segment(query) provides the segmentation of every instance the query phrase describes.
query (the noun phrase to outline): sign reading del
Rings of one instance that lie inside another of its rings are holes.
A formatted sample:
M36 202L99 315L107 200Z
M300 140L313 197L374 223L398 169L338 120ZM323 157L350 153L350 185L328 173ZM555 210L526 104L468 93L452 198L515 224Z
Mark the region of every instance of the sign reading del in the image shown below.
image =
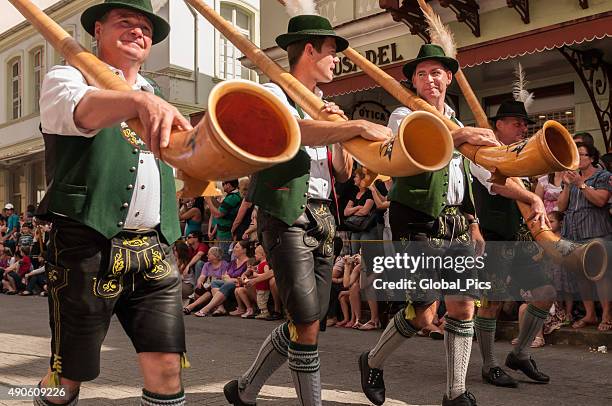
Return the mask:
M387 125L390 113L382 104L372 101L363 101L357 103L354 108L352 115L352 119L364 119L376 123L383 125Z
M373 49L369 49L362 53L369 61L379 66L381 66L404 60L404 58L398 51L397 43L393 43L377 47ZM336 64L333 75L338 76L349 73L357 72L360 69L345 56Z

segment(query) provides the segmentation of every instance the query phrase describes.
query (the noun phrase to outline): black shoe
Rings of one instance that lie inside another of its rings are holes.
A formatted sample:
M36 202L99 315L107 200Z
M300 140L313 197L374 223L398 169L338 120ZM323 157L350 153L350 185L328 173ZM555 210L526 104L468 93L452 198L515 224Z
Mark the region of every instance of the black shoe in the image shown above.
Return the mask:
M533 380L537 382L543 383L547 383L550 381L550 377L543 373L538 370L535 361L531 357L522 360L517 357L513 352L510 352L506 359L505 365L509 368L513 370L520 370L526 375Z
M273 311L274 312L271 312L269 317L266 318L267 321L270 321L281 320L283 317L281 313Z
M517 381L505 372L502 368L498 367L492 367L486 373L483 369L482 374L483 381L486 383L489 383L496 386L505 387L509 387L516 388L518 385L518 381Z
M378 406L382 405L385 401L385 389L383 375L383 370L369 367L368 362L368 356L369 352L363 352L359 359L359 366L361 378L361 384L362 390L368 399L373 403Z
M467 391L461 395L453 399L448 399L447 395L444 395L443 399L442 406L477 406L476 400L473 394Z
M239 395L238 380L232 380L225 385L223 391L225 396L227 400L231 405L238 406L254 406L257 404L253 403L246 402L241 399Z

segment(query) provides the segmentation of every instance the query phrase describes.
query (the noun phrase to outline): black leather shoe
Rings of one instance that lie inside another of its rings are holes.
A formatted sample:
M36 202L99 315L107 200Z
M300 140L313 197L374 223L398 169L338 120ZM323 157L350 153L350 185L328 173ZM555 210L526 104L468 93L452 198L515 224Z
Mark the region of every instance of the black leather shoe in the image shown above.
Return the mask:
M470 392L466 391L461 395L453 399L448 399L447 395L444 395L442 406L477 406L476 400L474 396Z
M547 383L551 380L549 376L539 371L535 362L531 357L522 360L517 357L513 352L510 352L506 359L505 365L509 368L513 370L519 370L534 381L542 383Z
M518 381L517 381L505 372L502 368L498 367L494 367L486 371L482 370L482 377L484 382L497 386L504 387L509 387L516 388L518 385Z
M225 396L227 400L231 405L238 406L254 406L257 404L255 403L244 402L239 395L238 380L232 380L225 385L223 391Z
M361 378L361 384L362 390L368 399L374 404L378 406L382 405L385 401L385 389L383 375L383 370L369 367L368 362L368 358L369 352L363 352L359 359L359 366Z

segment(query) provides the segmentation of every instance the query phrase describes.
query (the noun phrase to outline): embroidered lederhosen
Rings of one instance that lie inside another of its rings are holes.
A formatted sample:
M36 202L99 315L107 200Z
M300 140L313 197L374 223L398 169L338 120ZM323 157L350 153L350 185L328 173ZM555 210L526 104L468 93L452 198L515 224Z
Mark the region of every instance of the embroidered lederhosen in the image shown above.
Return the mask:
M123 291L125 284L132 282L136 274L141 273L145 280L155 280L164 278L172 271L171 266L165 259L165 255L159 243L159 236L156 230L146 230L144 231L125 231L111 240L110 264L107 271L94 279L94 295L103 298L110 298L115 297Z
M417 256L467 257L475 254L467 221L459 206L446 206L438 217L433 219L398 202L391 202L390 211L390 223L396 252ZM415 281L415 286L420 286L420 281L424 279L430 279L434 282L442 281L455 282L465 288L467 280L477 278L477 269L463 271L427 269L412 273L408 271L396 274L396 277ZM406 301L417 307L426 307L434 301L441 299L443 295L455 295L477 297L479 293L474 288L462 290L452 288L439 290L417 288L406 292Z
M100 367L100 349L109 326L112 315L116 314L137 352L166 352L183 354L185 350L184 328L180 297L181 291L181 279L170 247L160 240L157 230L124 231L109 241L92 229L69 219L59 217L54 219L52 234L49 246L47 268L50 320L52 332L52 355L50 363L53 383L58 383L60 376L80 382L94 379L98 376Z

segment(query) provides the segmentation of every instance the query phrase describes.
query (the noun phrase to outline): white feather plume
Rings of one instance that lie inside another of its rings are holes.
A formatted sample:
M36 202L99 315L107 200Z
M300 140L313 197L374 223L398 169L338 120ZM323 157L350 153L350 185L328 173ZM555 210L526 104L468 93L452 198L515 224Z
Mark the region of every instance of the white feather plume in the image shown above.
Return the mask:
M430 37L432 44L439 45L443 50L446 56L453 58L456 58L457 52L457 47L452 33L448 27L443 23L440 17L425 1L419 0L419 4L425 16L428 26L427 31Z
M534 94L526 89L529 82L526 79L525 71L524 71L520 62L516 65L515 72L514 71L516 79L513 84L513 97L515 101L519 101L524 103L525 108L528 112L534 100Z
M152 8L154 13L157 14L161 8L163 8L168 2L168 0L151 0Z
M285 8L290 17L293 17L299 15L318 15L316 8L315 0L285 0Z

